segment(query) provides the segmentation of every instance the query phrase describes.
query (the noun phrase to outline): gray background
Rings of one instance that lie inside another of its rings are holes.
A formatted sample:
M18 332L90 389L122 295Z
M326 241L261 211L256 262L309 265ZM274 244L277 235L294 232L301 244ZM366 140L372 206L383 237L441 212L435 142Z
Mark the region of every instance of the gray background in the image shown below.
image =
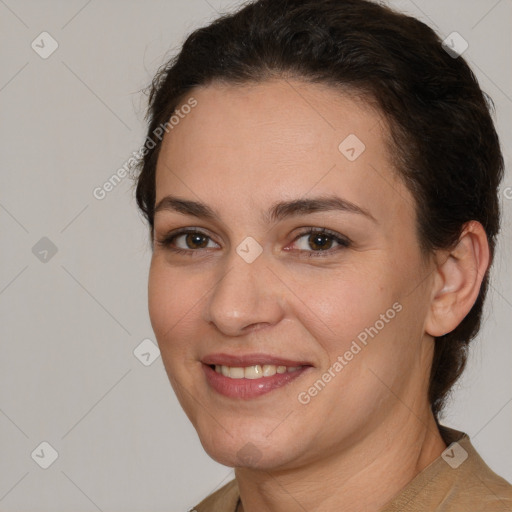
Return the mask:
M101 201L92 195L142 145L145 135L143 95L139 92L189 31L215 17L217 12L236 4L217 0L59 1L0 0L0 66L1 156L0 217L2 240L0 276L1 342L0 373L0 511L185 511L233 476L233 471L212 461L203 451L195 432L176 401L159 357L147 367L132 352L145 339L154 339L147 312L147 277L150 255L145 226L135 207L131 180L125 179ZM512 481L512 392L511 367L512 285L511 281L512 151L512 0L402 0L389 3L429 23L443 38L456 30L470 43L465 55L485 90L493 97L497 108L497 125L508 166L501 196L504 209L503 230L496 259L483 330L474 344L469 366L455 393L444 423L467 432L492 469ZM30 45L45 30L59 43L56 51L44 60ZM47 470L40 467L52 455L40 442L47 441L59 454ZM53 256L47 240L39 241L46 236L58 250Z

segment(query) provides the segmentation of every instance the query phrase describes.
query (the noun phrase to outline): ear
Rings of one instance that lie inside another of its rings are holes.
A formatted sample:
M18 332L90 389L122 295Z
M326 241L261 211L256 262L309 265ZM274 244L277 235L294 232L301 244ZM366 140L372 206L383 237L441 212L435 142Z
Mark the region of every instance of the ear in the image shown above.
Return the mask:
M436 254L436 266L433 283L430 308L426 318L425 329L427 333L434 337L438 337L447 334L456 328L472 308L478 296L483 278L490 262L490 252L486 233L482 225L476 221L466 223L455 248L448 251L441 251Z

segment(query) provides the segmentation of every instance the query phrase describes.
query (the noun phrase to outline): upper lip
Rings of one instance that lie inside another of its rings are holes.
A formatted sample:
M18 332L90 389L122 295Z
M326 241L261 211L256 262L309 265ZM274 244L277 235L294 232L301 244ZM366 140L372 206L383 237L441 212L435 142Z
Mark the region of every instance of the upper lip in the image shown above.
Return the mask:
M301 360L292 360L268 354L256 353L241 355L233 355L222 353L218 353L205 356L202 360L203 363L209 365L217 365L235 367L241 367L257 365L269 365L293 367L306 366L313 366L309 362Z

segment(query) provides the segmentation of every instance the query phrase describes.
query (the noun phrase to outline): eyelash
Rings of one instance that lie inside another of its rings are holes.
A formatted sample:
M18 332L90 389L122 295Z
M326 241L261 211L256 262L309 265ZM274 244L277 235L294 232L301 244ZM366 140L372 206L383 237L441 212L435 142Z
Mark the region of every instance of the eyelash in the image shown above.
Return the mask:
M309 253L307 257L326 257L340 250L351 246L351 242L348 238L344 237L333 231L323 228L308 228L307 230L299 234L293 241L294 242L307 235L320 234L338 243L341 246L333 250L333 249L314 251L298 251ZM196 253L200 251L200 249L183 249L174 247L171 245L174 240L180 236L190 234L198 234L204 237L212 239L206 234L193 228L185 228L169 234L162 239L155 241L158 245L177 254L183 254L188 256L192 256Z

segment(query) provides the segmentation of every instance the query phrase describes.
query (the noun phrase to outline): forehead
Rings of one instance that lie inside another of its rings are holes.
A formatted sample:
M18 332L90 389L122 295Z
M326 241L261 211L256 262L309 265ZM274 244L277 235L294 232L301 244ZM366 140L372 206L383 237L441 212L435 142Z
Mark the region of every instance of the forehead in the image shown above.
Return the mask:
M197 102L196 106L180 120L164 138L158 161L156 179L156 203L167 194L178 195L210 204L232 214L285 199L294 199L312 194L338 193L348 200L372 205L377 215L389 209L392 203L394 209L408 207L399 203L407 193L392 166L386 141L388 135L386 123L375 109L329 86L286 80L275 80L256 84L240 85L215 84L196 89L191 94Z

